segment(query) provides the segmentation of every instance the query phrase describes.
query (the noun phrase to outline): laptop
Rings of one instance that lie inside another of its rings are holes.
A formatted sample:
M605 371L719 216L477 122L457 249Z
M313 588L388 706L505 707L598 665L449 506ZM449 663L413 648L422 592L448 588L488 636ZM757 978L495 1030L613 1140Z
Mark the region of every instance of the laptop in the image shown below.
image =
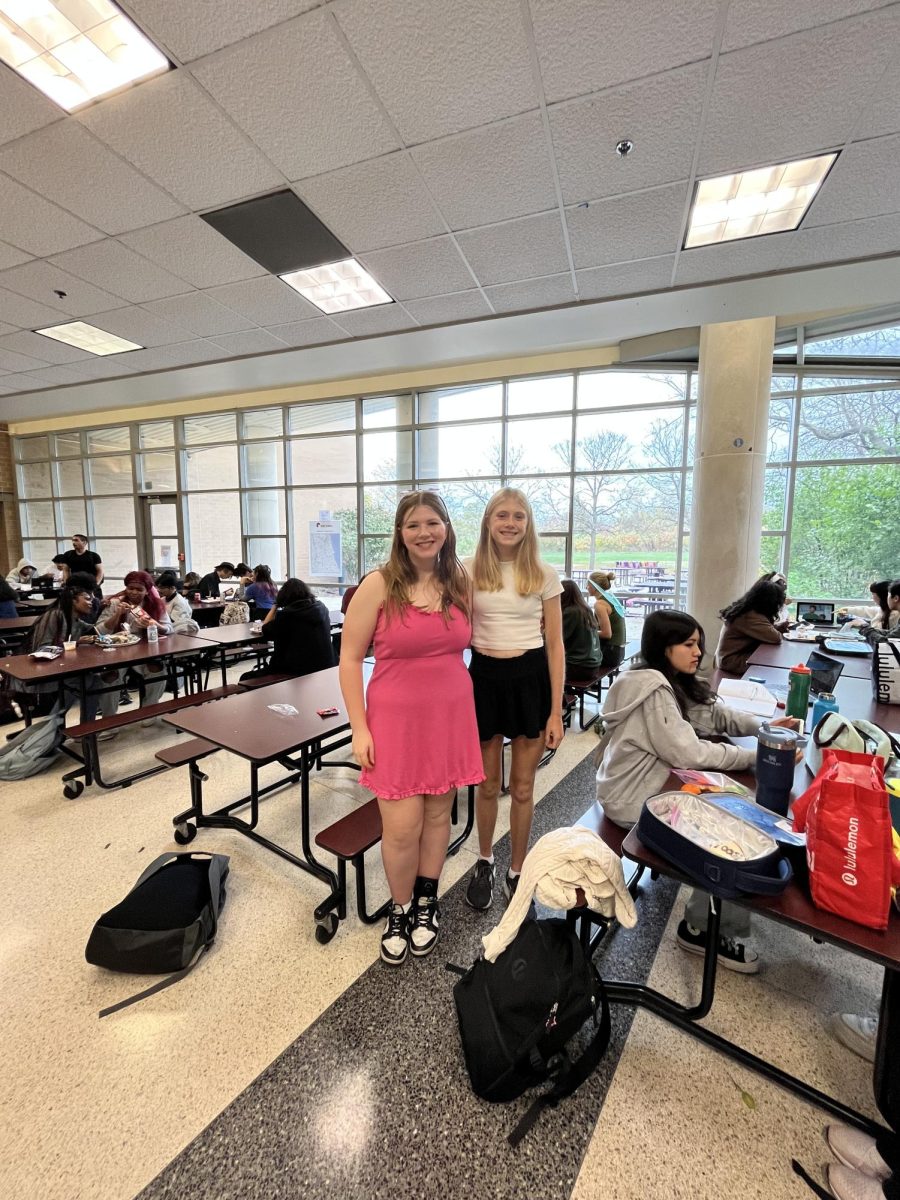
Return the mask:
M807 660L807 665L811 672L811 694L817 696L824 692L833 693L841 674L844 669L844 664L817 651L812 651Z
M833 626L835 622L835 604L823 601L797 601L797 621L816 626Z

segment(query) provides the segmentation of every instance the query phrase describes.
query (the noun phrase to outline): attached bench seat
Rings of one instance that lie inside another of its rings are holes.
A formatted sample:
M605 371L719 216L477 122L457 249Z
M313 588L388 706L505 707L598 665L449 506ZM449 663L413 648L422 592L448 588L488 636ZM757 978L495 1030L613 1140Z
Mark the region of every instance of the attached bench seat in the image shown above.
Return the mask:
M579 927L579 936L583 949L588 956L592 955L609 930L616 925L615 920L582 906L568 911L566 919L572 928ZM606 845L621 858L622 854L622 845L629 831L611 821L605 814L601 805L595 802L574 824L584 827L597 834ZM635 900L645 867L637 865L631 875L626 877L627 888ZM595 925L598 932L593 932Z
M339 919L346 919L346 865L348 861L352 863L355 872L357 913L362 922L373 925L387 912L389 900L372 914L367 911L365 883L365 852L380 842L382 835L382 822L377 799L371 799L317 834L314 839L317 846L335 855L338 868L337 911Z
M100 719L83 722L65 728L66 736L71 739L95 736L105 731L117 729L154 717L167 715L185 708L192 707L235 694L241 689L235 684L226 685L136 708Z
M288 681L296 677L289 674L269 674L255 678L239 680L238 684L239 690L253 690L274 684Z

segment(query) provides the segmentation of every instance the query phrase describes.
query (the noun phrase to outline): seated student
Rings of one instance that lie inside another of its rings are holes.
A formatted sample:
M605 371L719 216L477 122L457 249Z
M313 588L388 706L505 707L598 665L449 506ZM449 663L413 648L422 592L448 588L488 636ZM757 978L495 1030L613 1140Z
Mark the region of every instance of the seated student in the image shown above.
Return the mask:
M691 615L675 610L653 612L644 622L639 658L611 686L601 713L606 730L596 781L596 795L607 817L620 826L629 827L638 820L645 800L665 789L672 769L750 770L755 766L756 750L701 739L698 734L747 736L757 734L762 719L724 706L697 673L706 647L702 629ZM740 973L756 973L759 956L739 939L750 935L750 920L746 910L723 903L718 963ZM707 894L695 890L689 900L676 937L681 948L701 955L706 948ZM796 728L798 722L785 716L771 723Z
M239 562L234 569L234 574L238 580L237 587L233 587L231 598L237 600L244 600L247 587L254 582L254 570L247 564L243 562ZM219 589L224 592L225 589Z
M335 665L328 609L315 596L305 582L295 578L289 578L277 593L275 604L269 611L263 623L263 632L268 639L273 641L273 650L267 667L247 672L240 679L252 679L274 674L301 676Z
M839 609L837 615L855 618L848 624L856 626L867 625L872 628L890 632L900 621L900 608L892 608L889 602L889 591L892 584L888 579L871 583L868 589L874 604L861 606L846 606Z
M196 572L189 572L185 574L181 590L188 600L192 602L194 595L198 590L201 580L201 576Z
M561 607L562 613L562 633L565 652L566 680L572 683L592 683L597 677L602 667L602 652L600 642L600 634L595 616L585 601L577 584L566 578L562 583ZM574 701L574 693L567 698L568 702Z
M37 570L36 565L28 559L23 557L18 562L16 566L6 577L6 583L16 590L29 590L32 586L31 581L36 576Z
M0 580L0 618L15 618L19 615L16 606L16 592L12 586L5 580Z
M624 605L612 590L612 584L615 577L613 572L594 571L588 576L588 589L594 600L594 610L600 632L604 671L614 671L619 667L624 659L627 636Z
M193 617L193 611L189 600L180 592L179 581L173 572L163 572L156 581L156 588L165 604L174 632L178 633L191 634L198 632L200 627Z
M150 625L157 625L160 636L173 632L173 624L169 616L166 605L154 584L152 577L146 571L133 571L125 576L123 590L107 599L97 625L98 632L116 632L125 629L141 636ZM148 680L145 690L143 706L157 703L162 697L166 682L165 665L161 662L150 662L134 665L131 669ZM156 718L151 718L143 724L151 724Z
M782 631L779 627L779 616L786 600L785 585L760 578L744 595L720 611L723 624L715 654L715 664L720 669L734 675L742 675L753 653L762 643L779 645L782 641Z
M235 573L234 564L224 561L215 567L213 571L202 577L197 588L202 598L220 597L220 584L225 580L233 578Z
M274 605L277 590L272 580L271 571L268 565L258 564L252 572L252 581L245 587L242 598L251 606L251 619L260 619L265 617Z

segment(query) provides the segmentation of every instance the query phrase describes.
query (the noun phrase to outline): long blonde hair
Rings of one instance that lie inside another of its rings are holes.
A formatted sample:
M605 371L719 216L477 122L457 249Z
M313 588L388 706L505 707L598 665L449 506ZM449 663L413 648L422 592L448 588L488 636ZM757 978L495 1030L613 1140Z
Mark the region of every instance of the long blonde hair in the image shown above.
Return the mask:
M518 505L526 512L527 524L524 539L518 544L514 567L516 589L519 595L541 594L544 584L544 572L532 508L526 496L520 489L505 487L496 492L488 501L482 520L478 545L474 557L472 574L475 589L494 593L503 589L499 557L490 534L490 521L495 510L504 502Z
M449 619L450 606L457 606L469 620L470 612L469 587L465 571L457 555L455 533L446 507L441 497L434 491L415 491L402 496L395 513L393 539L389 559L380 569L385 582L384 612L386 620L401 614L410 603L411 590L418 579L402 537L403 526L410 513L419 506L425 506L433 510L446 526L446 539L437 557L435 575L441 594L441 612L446 623Z

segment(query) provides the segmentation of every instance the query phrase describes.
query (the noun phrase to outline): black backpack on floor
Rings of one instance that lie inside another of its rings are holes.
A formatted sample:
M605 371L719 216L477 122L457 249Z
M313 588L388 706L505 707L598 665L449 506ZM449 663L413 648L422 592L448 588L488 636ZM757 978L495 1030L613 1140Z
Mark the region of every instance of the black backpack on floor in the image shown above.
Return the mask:
M610 1042L610 1015L602 980L583 950L576 934L563 920L528 920L524 922L511 945L492 963L479 958L453 988L465 1061L474 1092L490 1102L507 1102L517 1098L530 1088L552 1080L553 1086L533 1103L507 1140L515 1147L535 1123L544 1106L555 1107L559 1100L573 1093L596 1067ZM592 1039L575 1062L570 1059L566 1046L589 1020L593 1023Z
M85 952L87 962L115 971L142 974L172 973L168 978L128 999L101 1011L103 1017L170 986L185 976L196 964L215 939L219 915L226 899L224 884L229 871L229 858L223 854L164 853L148 865L126 897L117 905L101 916L92 930Z

